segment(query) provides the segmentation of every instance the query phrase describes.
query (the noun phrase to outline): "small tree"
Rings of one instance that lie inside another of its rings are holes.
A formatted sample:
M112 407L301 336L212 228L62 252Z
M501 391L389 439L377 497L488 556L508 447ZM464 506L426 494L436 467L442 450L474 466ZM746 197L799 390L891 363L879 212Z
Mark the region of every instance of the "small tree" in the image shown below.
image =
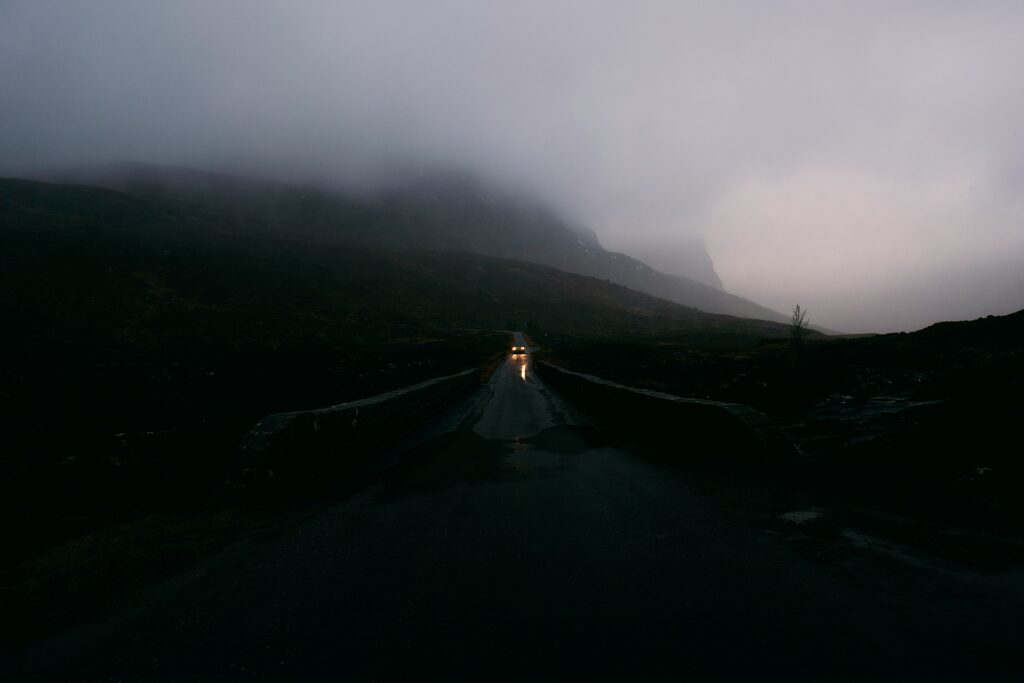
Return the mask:
M809 323L807 317L807 311L797 304L793 310L790 331L792 342L794 346L800 346L809 332Z

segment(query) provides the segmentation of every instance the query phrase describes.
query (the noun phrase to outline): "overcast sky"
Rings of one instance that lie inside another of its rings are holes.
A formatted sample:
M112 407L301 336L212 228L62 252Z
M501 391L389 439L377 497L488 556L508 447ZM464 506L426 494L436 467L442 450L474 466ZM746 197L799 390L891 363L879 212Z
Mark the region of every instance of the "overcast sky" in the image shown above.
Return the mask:
M459 165L499 181L539 193L568 217L593 227L607 247L623 250L685 244L702 235L726 289L785 312L799 301L821 325L849 331L912 329L942 318L963 318L1024 309L1024 2L943 1L667 2L444 1L74 0L0 0L0 169L112 160L154 161L307 179L370 182L408 164Z

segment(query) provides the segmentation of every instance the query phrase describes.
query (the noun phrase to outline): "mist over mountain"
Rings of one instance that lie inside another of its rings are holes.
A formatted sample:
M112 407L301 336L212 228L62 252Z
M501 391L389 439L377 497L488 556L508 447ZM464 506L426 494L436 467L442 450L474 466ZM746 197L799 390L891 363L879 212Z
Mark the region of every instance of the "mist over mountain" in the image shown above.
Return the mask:
M0 10L0 88L4 103L0 142L0 175L21 175L25 169L134 159L333 187L378 188L414 169L457 168L550 205L567 223L591 228L608 251L632 254L659 271L717 285L706 264L686 262L702 239L727 290L784 313L801 302L819 324L852 331L908 330L938 319L1008 313L1024 302L1024 291L1012 274L1024 265L1024 146L1019 130L1024 101L1017 65L1024 62L1024 5L1011 2L792 3L602 2L430 3L390 0L375 2L136 2L104 0L77 3L7 0Z
M667 244L656 241L647 242L639 241L629 247L629 253L658 270L670 274L688 278L725 290L723 283L716 270L703 239L698 236L688 241Z
M612 282L682 305L709 312L768 320L785 321L781 314L690 277L661 272L628 255L604 250L593 232L566 222L539 202L505 192L462 172L438 171L409 178L360 194L165 166L125 163L67 168L40 174L44 178L117 190L148 200L172 201L205 208L236 223L240 232L253 231L330 244L367 247L464 251L531 262ZM676 252L684 258L671 262L676 273L687 272L686 262L693 264L698 278L706 280L714 276L714 269L700 243L693 244L693 252Z

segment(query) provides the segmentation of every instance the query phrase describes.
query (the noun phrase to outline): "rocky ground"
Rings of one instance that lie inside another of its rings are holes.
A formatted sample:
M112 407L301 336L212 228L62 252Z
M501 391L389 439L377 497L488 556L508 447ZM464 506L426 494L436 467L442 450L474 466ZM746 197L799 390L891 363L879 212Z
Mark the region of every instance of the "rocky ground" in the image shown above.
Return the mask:
M745 349L694 349L666 339L658 343L596 342L565 338L548 338L548 357L564 366L627 384L681 395L743 403L764 412L793 444L797 455L784 469L787 487L810 494L817 505L871 508L884 513L936 523L969 526L986 534L1024 533L1024 507L1018 494L1024 483L1024 464L1013 446L1024 402L1024 312L1010 316L959 323L943 323L915 333L811 341L797 348L778 342Z

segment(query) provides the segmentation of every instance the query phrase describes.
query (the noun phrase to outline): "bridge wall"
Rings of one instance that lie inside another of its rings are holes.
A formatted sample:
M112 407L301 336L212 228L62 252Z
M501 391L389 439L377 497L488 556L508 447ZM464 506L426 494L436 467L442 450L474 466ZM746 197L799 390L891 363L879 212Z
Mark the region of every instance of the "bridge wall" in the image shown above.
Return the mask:
M319 409L275 414L262 418L242 439L239 456L229 475L229 490L249 496L295 494L330 488L340 480L358 477L370 458L403 439L431 419L450 409L460 400L480 386L480 369L471 369L457 374L433 379L419 384L360 400Z
M754 456L790 454L793 448L763 414L745 405L681 397L665 393L626 386L591 375L568 370L544 361L537 361L534 369L546 383L604 424L625 431L635 431L654 438L661 444L682 450L702 449L701 453L711 455L724 451L736 454Z

